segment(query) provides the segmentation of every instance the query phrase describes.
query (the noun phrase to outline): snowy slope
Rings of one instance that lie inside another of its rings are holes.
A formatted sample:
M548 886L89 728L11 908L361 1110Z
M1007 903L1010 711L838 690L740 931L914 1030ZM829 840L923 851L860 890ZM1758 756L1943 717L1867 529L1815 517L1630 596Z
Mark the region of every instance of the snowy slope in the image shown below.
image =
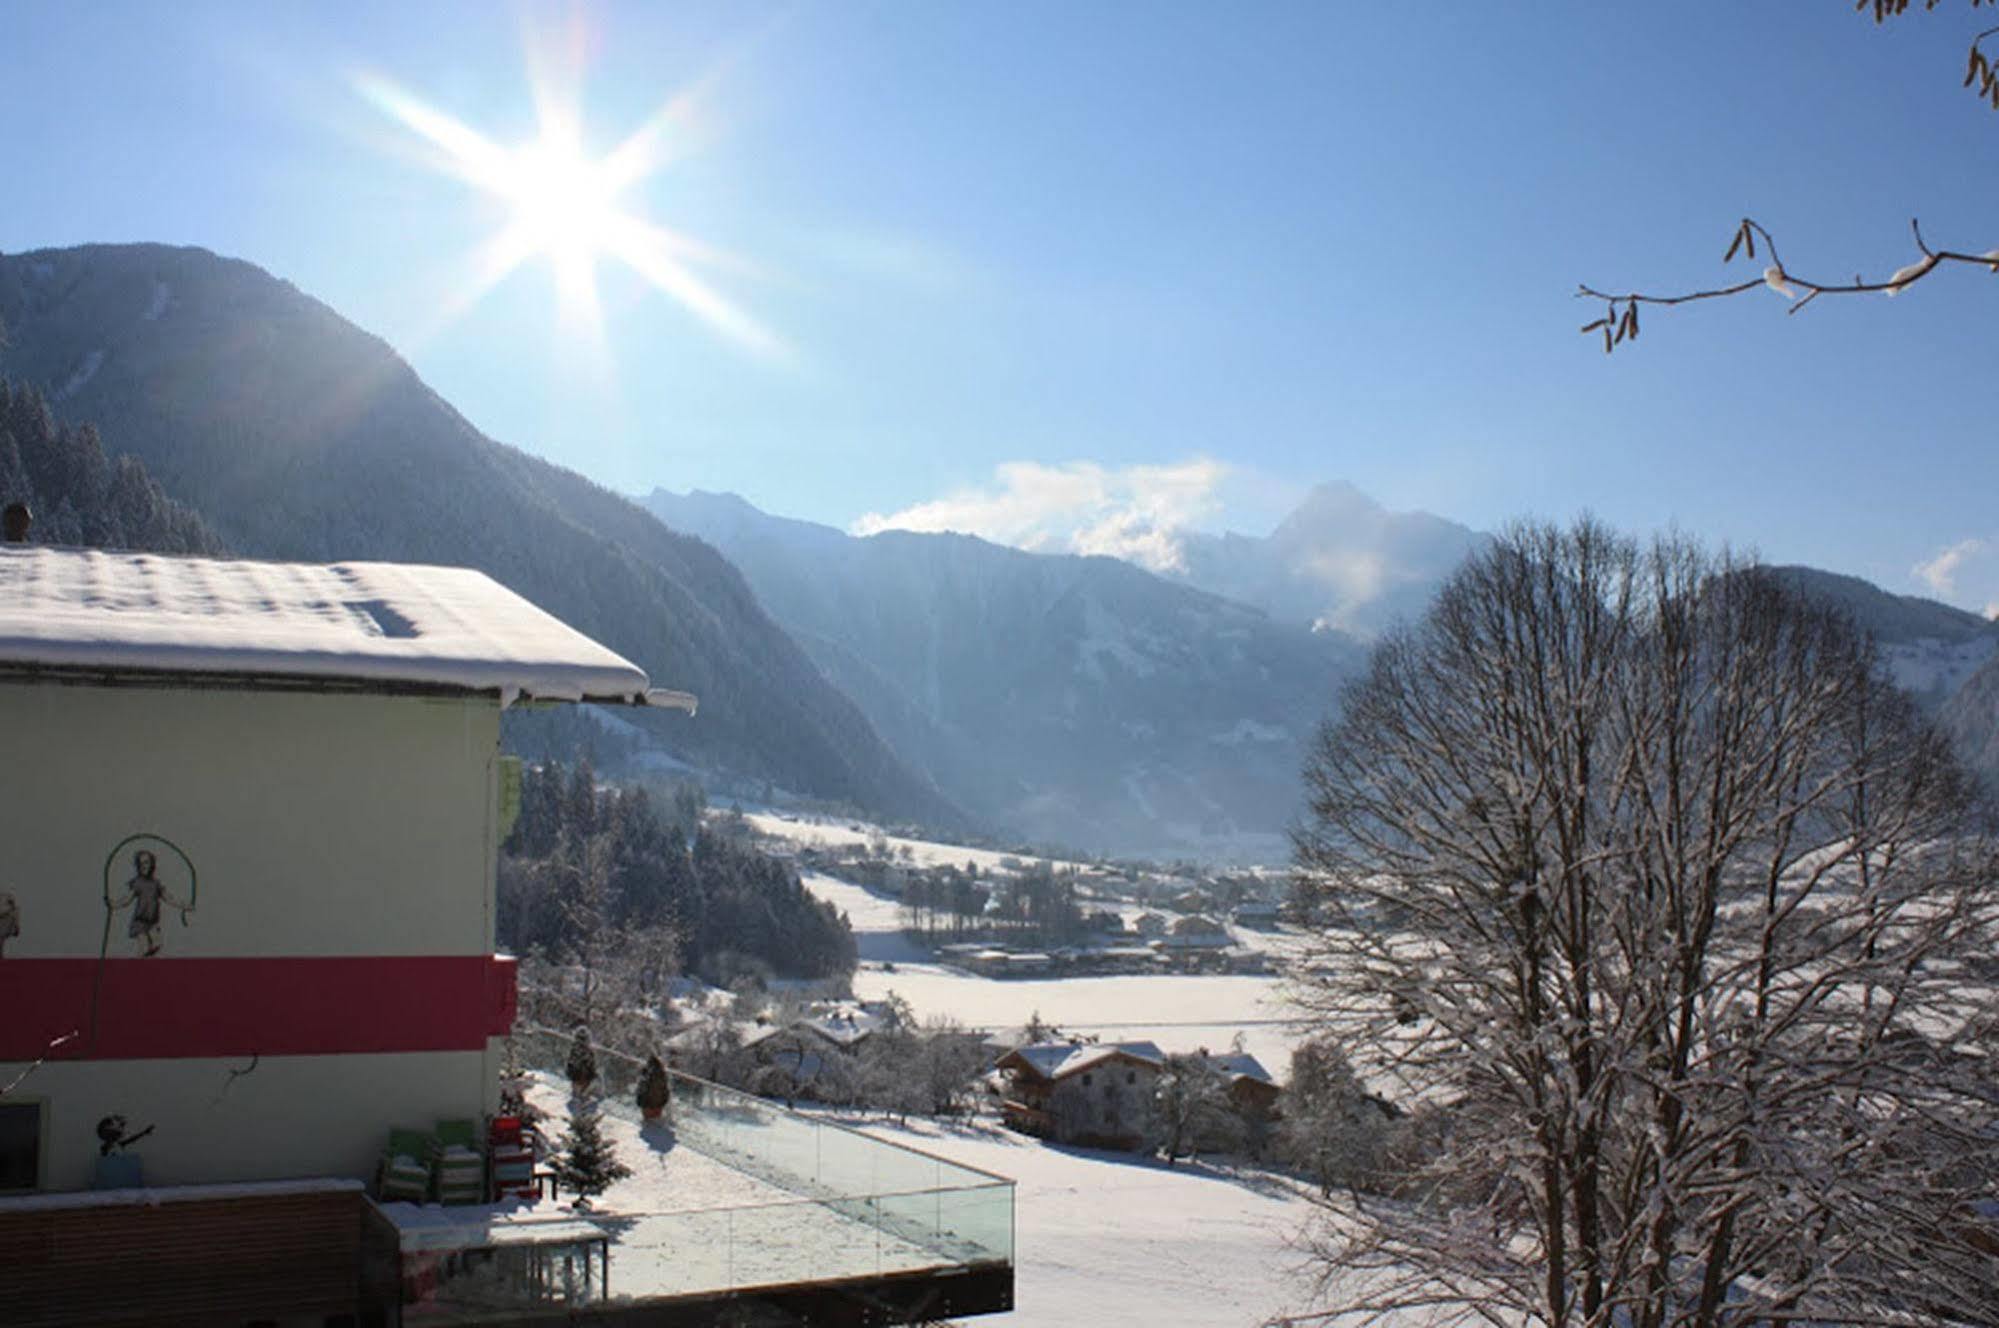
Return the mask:
M1028 1328L1160 1328L1164 1325L1257 1325L1312 1305L1312 1281L1292 1241L1314 1210L1287 1179L1254 1170L1235 1172L1198 1163L1170 1167L1131 1154L1051 1146L985 1123L914 1121L904 1128L877 1122L854 1122L881 1138L934 1152L949 1159L1016 1179L1016 1311L1000 1321Z

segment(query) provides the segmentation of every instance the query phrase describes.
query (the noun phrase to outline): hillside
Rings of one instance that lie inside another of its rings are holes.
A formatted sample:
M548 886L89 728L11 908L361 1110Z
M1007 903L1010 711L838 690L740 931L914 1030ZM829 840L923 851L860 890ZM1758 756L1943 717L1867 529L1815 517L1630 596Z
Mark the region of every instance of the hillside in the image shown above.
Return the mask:
M700 717L645 716L657 739L683 759L905 819L953 824L961 814L888 750L856 707L836 691L760 606L742 577L709 545L669 530L634 505L575 474L480 435L384 343L260 268L196 249L123 244L0 256L0 321L9 329L0 374L44 387L59 418L90 422L138 457L169 493L193 506L235 551L254 556L314 560L364 557L474 566L639 663L658 682L698 693Z
M1361 663L1362 647L1341 633L1314 631L1107 558L1025 553L966 536L891 531L860 539L828 527L770 516L732 495L655 493L645 501L665 522L713 541L744 571L759 598L905 759L929 771L951 798L995 824L1038 841L1097 851L1173 854L1283 853L1279 838L1296 809L1303 746L1332 705L1338 682Z
M136 456L108 455L94 426L58 425L39 390L26 386L16 388L0 377L0 504L25 503L32 515L31 539L46 543L72 544L160 553L213 554L224 552L223 542L191 508L167 496Z
M1913 695L1947 733L1962 760L1999 790L1999 624L1973 613L1924 598L1891 594L1860 578L1799 566L1783 566L1772 570L1802 592L1845 610L1861 628L1874 636L1894 680Z

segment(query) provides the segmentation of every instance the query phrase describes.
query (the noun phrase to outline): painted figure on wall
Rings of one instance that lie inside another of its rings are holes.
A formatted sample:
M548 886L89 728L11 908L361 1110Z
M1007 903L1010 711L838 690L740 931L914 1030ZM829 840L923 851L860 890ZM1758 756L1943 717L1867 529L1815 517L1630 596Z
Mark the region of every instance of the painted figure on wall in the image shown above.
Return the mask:
M124 896L112 902L113 911L131 904L133 910L126 934L137 943L142 957L156 956L161 948L162 904L180 909L184 926L190 905L176 898L157 878L157 859L153 851L142 849L133 854L133 876L126 884Z
M4 957L7 940L20 935L19 908L14 896L7 892L0 892L0 957Z

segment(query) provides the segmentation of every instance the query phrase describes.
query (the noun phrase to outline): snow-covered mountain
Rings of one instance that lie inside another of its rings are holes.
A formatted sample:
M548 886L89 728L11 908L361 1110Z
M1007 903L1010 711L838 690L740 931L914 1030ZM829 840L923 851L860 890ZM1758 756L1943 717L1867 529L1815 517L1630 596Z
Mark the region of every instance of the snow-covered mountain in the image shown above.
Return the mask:
M1392 512L1349 483L1320 484L1268 537L1192 534L1181 536L1182 569L1175 574L1191 585L1262 608L1275 618L1373 636L1399 619L1419 617L1442 581L1488 537L1428 512Z
M1891 676L1933 716L1951 739L1961 758L1999 793L1999 623L1934 600L1891 594L1859 578L1789 565L1775 570L1807 593L1839 605L1876 638Z
M1015 834L1090 851L1281 856L1281 835L1296 810L1304 745L1331 707L1339 681L1360 666L1364 648L1345 632L1313 630L1109 558L1027 553L963 535L889 531L860 539L833 528L767 515L736 496L661 491L644 502L666 525L714 543L748 578L760 601L905 760L928 772L952 800Z
M1936 713L1999 652L1999 625L1977 615L1930 599L1892 594L1860 578L1801 566L1779 566L1773 571L1807 594L1831 602L1851 614L1860 627L1874 635L1893 679L1932 713Z

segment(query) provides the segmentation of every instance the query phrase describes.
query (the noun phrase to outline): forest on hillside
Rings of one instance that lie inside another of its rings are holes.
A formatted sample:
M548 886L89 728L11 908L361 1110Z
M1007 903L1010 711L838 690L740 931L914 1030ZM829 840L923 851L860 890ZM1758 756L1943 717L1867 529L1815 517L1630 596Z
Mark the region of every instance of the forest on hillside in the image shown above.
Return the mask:
M501 851L496 931L501 947L561 965L643 964L649 985L683 969L723 986L745 977L840 978L851 974L857 962L855 940L843 915L807 892L790 864L754 848L741 818L704 816L705 800L697 785L681 784L666 802L642 788L603 788L587 760L569 767L550 761L524 771L519 815Z
M193 509L169 497L135 456L108 456L94 426L58 424L42 392L0 378L0 504L26 502L34 518L32 536L37 543L188 554L220 554L224 544Z

